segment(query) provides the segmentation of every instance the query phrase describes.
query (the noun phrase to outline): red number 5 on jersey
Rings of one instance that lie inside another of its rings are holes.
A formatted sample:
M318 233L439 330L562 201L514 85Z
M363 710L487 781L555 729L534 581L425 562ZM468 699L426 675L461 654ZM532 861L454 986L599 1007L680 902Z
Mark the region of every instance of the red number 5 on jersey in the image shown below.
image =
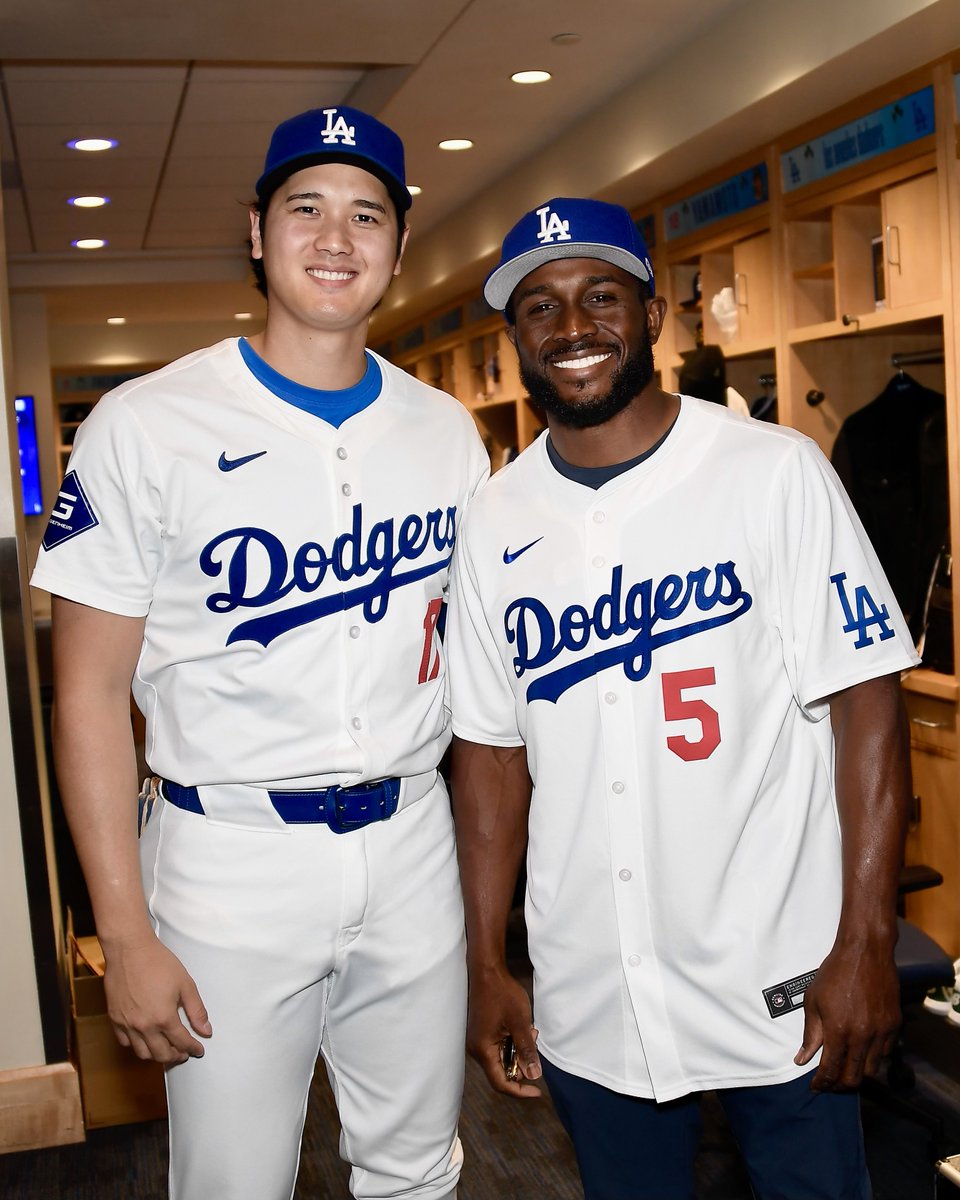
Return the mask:
M683 735L667 736L667 747L685 762L707 759L721 742L719 714L702 699L685 699L683 695L684 690L716 685L714 667L705 668L662 674L661 679L664 714L667 721L695 720L699 722L702 734L698 740L691 740Z

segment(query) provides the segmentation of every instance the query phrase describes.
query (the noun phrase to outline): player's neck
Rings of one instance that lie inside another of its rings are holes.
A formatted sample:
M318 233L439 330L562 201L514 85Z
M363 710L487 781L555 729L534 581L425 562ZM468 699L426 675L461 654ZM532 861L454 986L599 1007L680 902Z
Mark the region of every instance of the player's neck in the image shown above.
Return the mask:
M354 386L362 379L366 369L365 348L367 324L340 331L312 331L306 334L300 328L293 337L288 335L280 322L271 322L269 318L264 330L248 339L252 348L267 364L286 378L306 387L325 390L340 390Z
M560 424L554 417L548 415L549 432L556 452L569 464L580 467L604 467L626 462L645 453L667 432L677 415L680 403L678 397L651 385L642 392L624 409L602 425L579 429Z

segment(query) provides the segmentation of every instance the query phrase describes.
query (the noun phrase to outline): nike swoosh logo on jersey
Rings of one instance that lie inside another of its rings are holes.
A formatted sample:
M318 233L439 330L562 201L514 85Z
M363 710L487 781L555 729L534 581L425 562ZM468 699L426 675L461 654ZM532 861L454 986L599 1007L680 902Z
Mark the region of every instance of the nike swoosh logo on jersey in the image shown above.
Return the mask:
M544 535L543 535L528 544L515 551L511 552L508 548L504 550L503 557L504 564L509 565L527 551L537 544L542 540Z
M225 452L222 452L218 461L218 467L223 472L228 472L236 469L266 454L267 450L259 451L234 459L228 459Z

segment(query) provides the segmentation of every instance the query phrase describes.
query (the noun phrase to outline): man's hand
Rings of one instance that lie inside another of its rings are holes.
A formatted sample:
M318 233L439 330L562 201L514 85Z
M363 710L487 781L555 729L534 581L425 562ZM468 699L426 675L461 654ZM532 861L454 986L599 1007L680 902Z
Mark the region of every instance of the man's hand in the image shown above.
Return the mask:
M104 948L106 961L105 990L109 1015L119 1043L131 1047L139 1058L169 1065L183 1063L190 1057L203 1057L204 1049L180 1019L181 1008L192 1030L201 1037L208 1038L213 1033L207 1013L195 984L178 959L152 935L133 944Z
M504 971L489 971L479 978L471 976L467 1040L468 1051L481 1064L492 1087L498 1092L520 1098L539 1098L542 1093L533 1083L523 1081L539 1079L542 1074L536 1043L538 1032L532 1025L530 1000L519 982ZM519 1067L525 1080L511 1081L507 1079L500 1056L502 1043L508 1035L514 1039Z
M805 1023L803 1043L794 1061L804 1066L822 1045L822 1057L811 1084L815 1091L844 1091L856 1088L865 1075L875 1074L893 1042L900 1024L899 987L893 955L897 935L896 900L910 798L909 736L900 694L899 673L859 683L830 697L830 717L836 744L835 769L843 864L843 895L837 939L805 995Z
M900 1025L899 983L890 948L885 944L881 947L835 947L824 961L805 996L805 1021L803 1043L794 1061L799 1065L807 1064L822 1045L823 1049L820 1063L811 1082L813 1091L847 1091L856 1089L864 1077L876 1074L885 1055L889 1053Z

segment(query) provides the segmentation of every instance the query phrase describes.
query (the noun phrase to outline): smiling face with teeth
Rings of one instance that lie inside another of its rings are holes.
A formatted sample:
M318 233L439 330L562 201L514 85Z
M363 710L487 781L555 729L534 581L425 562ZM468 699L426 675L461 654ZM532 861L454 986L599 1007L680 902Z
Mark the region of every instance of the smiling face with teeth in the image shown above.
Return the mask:
M666 303L660 298L648 298L641 280L619 267L600 259L560 258L540 266L520 281L510 300L515 323L507 332L517 349L523 381L532 398L546 410L550 426L579 430L604 425L651 391L663 396L655 386L652 347L660 335Z
M256 212L251 217L252 257L262 260L268 288L267 338L275 345L280 339L292 345L328 332L358 346L361 357L370 315L399 271L405 234L399 234L396 208L381 180L359 167L344 162L322 162L294 173L273 192L263 223Z

